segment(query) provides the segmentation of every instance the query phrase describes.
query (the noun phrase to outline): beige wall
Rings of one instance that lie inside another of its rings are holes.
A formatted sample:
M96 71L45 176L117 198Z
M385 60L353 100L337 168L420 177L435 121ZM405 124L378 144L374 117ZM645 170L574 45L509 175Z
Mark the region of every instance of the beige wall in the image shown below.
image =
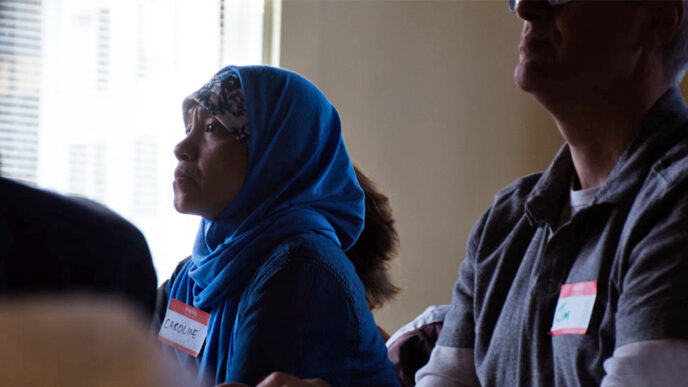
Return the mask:
M506 1L341 1L283 0L281 66L302 73L316 83L337 107L342 117L344 136L351 155L383 188L391 199L401 239L400 257L391 269L396 281L405 290L397 299L375 315L382 327L392 331L411 319L428 305L449 302L458 267L464 256L466 238L474 222L489 206L496 191L521 175L544 169L562 141L549 117L533 100L514 85L512 77L521 25L518 19L507 11Z

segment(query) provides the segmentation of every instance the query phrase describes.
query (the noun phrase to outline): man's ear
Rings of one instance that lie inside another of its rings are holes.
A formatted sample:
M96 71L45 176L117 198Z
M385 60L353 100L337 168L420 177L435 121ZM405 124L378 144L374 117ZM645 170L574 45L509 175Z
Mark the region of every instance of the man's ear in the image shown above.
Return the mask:
M644 3L649 18L648 31L653 44L660 46L666 46L673 38L681 27L684 17L685 10L683 0L659 1L653 1L651 0Z

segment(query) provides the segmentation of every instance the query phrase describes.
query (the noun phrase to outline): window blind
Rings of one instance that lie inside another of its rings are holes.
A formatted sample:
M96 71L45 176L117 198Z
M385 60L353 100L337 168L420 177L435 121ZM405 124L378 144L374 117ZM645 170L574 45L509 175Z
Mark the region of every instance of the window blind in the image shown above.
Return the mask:
M0 5L0 174L32 185L36 184L38 142L40 81L41 63L41 2L28 0L1 0Z

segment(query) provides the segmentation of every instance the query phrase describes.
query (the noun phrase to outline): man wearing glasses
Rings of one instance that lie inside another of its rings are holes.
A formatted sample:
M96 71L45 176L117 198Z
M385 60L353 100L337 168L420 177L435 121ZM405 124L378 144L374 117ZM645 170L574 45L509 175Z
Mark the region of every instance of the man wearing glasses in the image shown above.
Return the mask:
M451 307L429 363L415 375L420 386L663 386L688 385L688 113L677 87L688 63L688 9L683 1L510 0L510 9L524 20L519 61L514 74L516 83L550 112L566 142L545 173L524 177L498 193L492 206L475 225L468 240L466 258L461 265Z

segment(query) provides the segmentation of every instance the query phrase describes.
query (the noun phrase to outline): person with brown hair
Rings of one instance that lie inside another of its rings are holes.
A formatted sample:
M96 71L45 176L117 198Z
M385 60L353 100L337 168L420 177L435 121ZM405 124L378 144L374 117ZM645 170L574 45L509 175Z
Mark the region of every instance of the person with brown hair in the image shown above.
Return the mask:
M359 166L354 165L357 180L365 195L365 214L364 229L356 242L346 253L347 257L351 260L364 286L366 299L371 310L379 309L385 303L393 299L400 289L392 283L388 273L389 263L398 253L399 241L398 235L394 226L394 221L388 197L382 193L377 184L365 175ZM383 332L383 338L388 339Z

